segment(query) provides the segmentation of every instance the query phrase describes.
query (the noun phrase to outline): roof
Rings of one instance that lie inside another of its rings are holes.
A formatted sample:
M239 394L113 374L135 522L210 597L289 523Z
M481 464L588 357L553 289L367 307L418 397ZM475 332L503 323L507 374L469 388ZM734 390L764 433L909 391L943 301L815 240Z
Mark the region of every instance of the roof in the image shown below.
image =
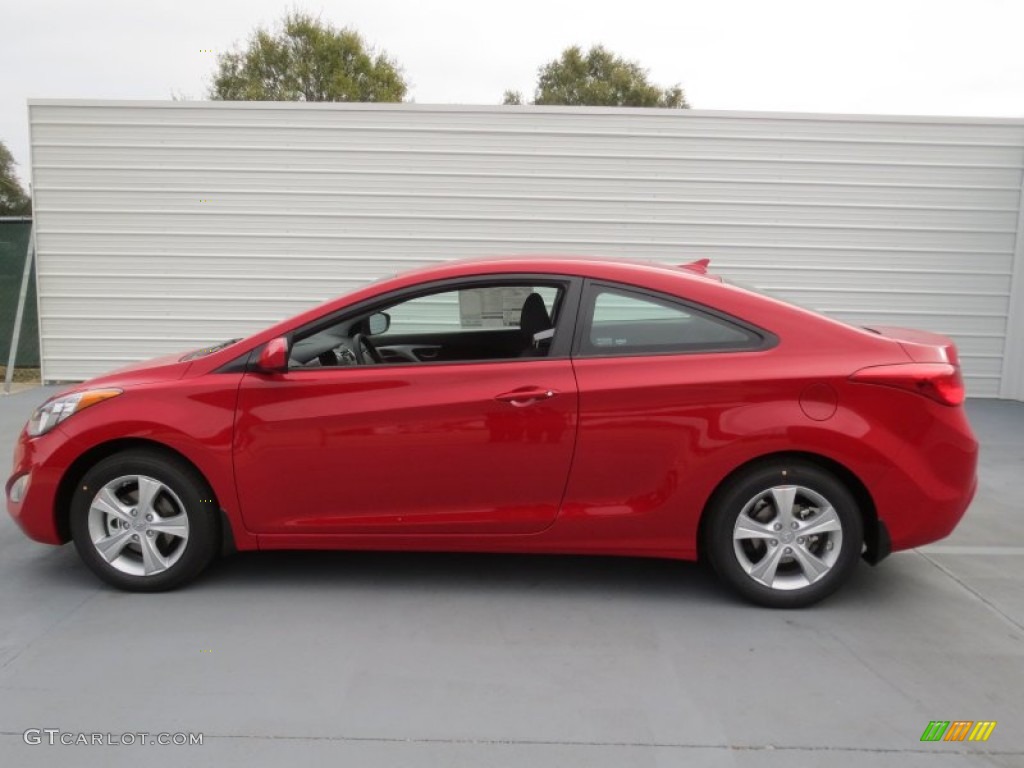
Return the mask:
M594 276L605 271L610 267L628 271L651 272L709 279L721 280L707 270L711 260L707 259L675 265L657 261L616 257L606 257L590 255L548 255L526 254L483 257L447 261L399 274L396 278L412 277L418 280L435 275L440 278L462 274L468 275L478 272L484 274L504 271L549 273L560 272L585 276Z

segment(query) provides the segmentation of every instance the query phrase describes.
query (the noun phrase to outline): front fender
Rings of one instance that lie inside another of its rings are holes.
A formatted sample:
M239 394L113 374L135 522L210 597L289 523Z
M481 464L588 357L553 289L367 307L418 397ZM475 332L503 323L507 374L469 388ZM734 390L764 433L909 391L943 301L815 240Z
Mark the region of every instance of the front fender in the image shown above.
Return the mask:
M131 387L120 396L87 409L64 422L55 430L63 435L65 445L59 450L60 460L65 462L69 473L75 461L80 465L83 457L106 455L120 444L142 441L174 451L193 464L209 483L231 525L238 549L256 548L256 540L247 533L242 522L233 469L232 446L237 392L242 374L215 374L184 380ZM66 510L55 509L53 513L59 517ZM68 461L69 454L73 454L74 461Z

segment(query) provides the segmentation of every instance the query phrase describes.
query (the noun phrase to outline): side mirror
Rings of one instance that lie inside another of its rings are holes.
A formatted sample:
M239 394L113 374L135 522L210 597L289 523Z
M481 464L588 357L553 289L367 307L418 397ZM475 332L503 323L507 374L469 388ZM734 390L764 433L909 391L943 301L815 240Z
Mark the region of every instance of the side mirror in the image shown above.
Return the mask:
M390 328L391 319L389 315L383 312L379 312L369 315L367 326L369 335L376 335L384 333Z
M285 372L288 368L288 340L284 337L277 337L266 343L258 356L257 367L260 372L269 373Z

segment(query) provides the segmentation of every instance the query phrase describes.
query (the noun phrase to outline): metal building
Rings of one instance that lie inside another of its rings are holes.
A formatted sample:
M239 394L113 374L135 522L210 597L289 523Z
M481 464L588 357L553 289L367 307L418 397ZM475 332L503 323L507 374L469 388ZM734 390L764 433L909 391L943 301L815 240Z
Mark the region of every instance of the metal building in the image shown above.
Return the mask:
M239 336L385 274L443 259L501 253L593 253L680 262L709 256L716 270L855 323L910 325L948 333L959 342L970 395L1024 399L1024 120L884 117L660 110L345 104L83 101L30 101L43 377L48 381L81 379L138 359Z

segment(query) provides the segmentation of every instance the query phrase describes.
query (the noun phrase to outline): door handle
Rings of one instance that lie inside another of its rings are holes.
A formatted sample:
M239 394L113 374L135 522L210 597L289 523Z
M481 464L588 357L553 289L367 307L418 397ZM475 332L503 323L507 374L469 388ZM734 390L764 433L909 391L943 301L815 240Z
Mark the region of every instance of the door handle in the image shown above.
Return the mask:
M495 399L500 401L509 403L516 407L522 407L538 401L549 399L553 397L557 394L555 390L547 388L535 387L525 387L497 395Z

